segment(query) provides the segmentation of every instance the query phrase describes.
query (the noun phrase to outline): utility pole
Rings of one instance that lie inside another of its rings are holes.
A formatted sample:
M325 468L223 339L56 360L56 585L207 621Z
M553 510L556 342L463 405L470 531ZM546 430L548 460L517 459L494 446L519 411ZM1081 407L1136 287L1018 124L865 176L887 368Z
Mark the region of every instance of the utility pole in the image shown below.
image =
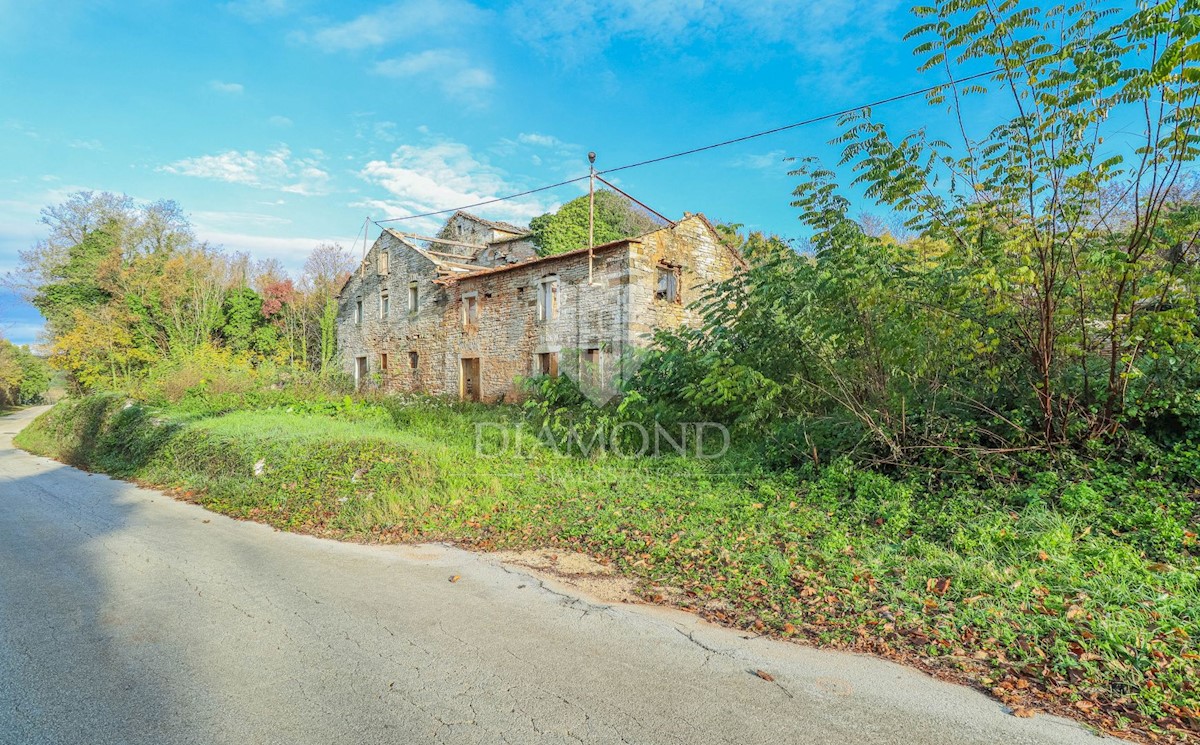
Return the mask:
M596 154L593 150L588 153L589 169L589 227L588 237L589 259L589 285L594 284L593 277L594 253L594 190L596 175L596 170L594 166L596 158Z
M362 259L360 263L360 278L365 278L366 270L366 256L368 248L370 218L368 215L364 221L363 234L363 242Z

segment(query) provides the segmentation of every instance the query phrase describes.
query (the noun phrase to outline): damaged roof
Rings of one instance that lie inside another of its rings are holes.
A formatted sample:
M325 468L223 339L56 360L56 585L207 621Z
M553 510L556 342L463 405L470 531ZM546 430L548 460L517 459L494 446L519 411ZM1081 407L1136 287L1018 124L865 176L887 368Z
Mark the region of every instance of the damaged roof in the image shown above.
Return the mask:
M526 227L517 226L506 222L489 220L460 210L451 218L460 216L499 231L510 233L521 236L528 235L531 231Z
M455 281L490 275L510 270L559 260L607 250L630 243L641 243L644 237L656 232L673 229L680 223L673 223L669 226L654 229L635 237L624 238L591 247L585 247L566 252L493 266L489 266L452 260L444 254L420 248L409 240L407 236L389 228L384 228L384 232L433 263L439 276L435 281L442 284ZM744 269L748 264L738 251L724 242L712 223L701 213L685 213L685 219L698 218L717 238L719 243L725 246ZM495 223L461 211L454 213L490 226L508 226L495 228L507 232L520 229L505 223ZM480 248L514 241L516 238L507 238L489 242ZM347 277L337 295L341 294L351 277Z

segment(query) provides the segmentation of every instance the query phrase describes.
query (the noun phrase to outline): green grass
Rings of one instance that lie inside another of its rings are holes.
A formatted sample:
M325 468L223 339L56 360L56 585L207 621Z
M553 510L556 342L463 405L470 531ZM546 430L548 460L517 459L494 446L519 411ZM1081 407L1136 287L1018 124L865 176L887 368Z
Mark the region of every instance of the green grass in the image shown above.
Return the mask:
M671 601L740 627L910 660L971 680L1015 706L1066 709L1101 726L1139 732L1197 731L1199 723L1200 566L1196 560L1197 504L1194 491L1156 475L1110 469L1079 480L1045 473L1020 486L930 485L917 479L899 480L838 462L807 476L767 471L746 460L580 458L558 455L525 438L526 459L480 458L474 452L475 423L518 420L518 411L422 400L382 405L347 401L213 415L150 409L113 396L62 402L19 435L20 446L100 471L176 489L212 509L294 530L365 540L449 540L480 548L551 546L588 552L639 579L646 598L666 594Z

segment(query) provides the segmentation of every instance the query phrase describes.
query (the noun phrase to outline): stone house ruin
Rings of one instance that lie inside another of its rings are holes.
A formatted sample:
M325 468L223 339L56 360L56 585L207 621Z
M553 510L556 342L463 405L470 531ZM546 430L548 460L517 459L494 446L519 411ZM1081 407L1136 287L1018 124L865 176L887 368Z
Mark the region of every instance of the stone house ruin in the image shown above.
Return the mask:
M376 385L385 390L455 395L463 399L490 401L520 398L517 378L569 372L582 383L611 379L631 349L648 345L653 329L700 324L699 312L689 308L706 284L728 278L744 263L740 255L723 243L708 219L698 214L640 236L540 258L525 228L457 212L448 221L434 242L386 228L338 293L337 344L345 369L361 385Z

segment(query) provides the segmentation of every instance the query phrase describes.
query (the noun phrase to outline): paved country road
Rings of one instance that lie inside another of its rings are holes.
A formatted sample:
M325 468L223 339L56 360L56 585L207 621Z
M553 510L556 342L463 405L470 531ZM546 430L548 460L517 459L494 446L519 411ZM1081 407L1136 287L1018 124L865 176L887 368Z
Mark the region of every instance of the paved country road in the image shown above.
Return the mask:
M1101 740L1066 720L1044 716L1018 719L981 694L878 659L759 639L705 624L686 614L654 608L602 605L561 593L491 558L440 546L380 547L319 540L223 517L156 493L15 450L11 437L37 413L31 410L0 418L0 744L342 743L810 743L824 745L859 743L1095 743ZM750 674L759 668L771 674L773 683Z

